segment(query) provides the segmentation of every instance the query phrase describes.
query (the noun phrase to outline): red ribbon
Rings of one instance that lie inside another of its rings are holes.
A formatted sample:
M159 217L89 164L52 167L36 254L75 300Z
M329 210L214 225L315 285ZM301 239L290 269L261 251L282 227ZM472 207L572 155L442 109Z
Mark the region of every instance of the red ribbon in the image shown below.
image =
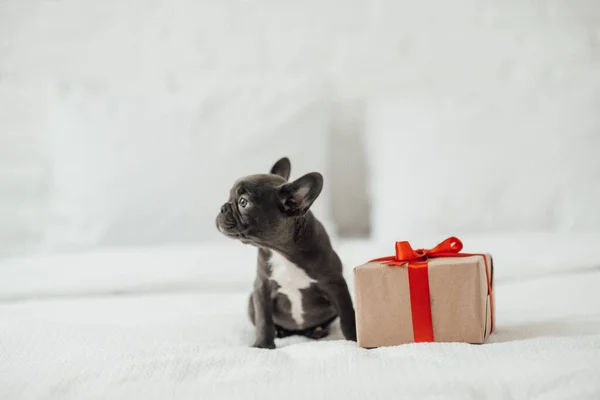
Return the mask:
M379 262L391 266L408 266L409 285L412 315L414 338L415 342L434 342L431 309L430 291L428 276L428 258L454 257L483 256L485 265L491 314L491 332L494 328L494 312L492 291L489 268L487 258L484 254L476 254L460 253L463 247L462 241L455 237L450 237L431 249L422 249L414 250L407 241L396 242L396 252L395 256L384 257L371 260L371 262Z

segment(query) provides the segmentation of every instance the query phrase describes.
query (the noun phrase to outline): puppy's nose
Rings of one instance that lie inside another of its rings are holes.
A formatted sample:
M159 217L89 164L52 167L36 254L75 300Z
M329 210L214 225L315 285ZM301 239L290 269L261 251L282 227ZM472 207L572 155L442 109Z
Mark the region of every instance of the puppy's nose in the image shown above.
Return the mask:
M226 213L230 207L231 207L229 203L225 203L225 204L221 206L221 213Z

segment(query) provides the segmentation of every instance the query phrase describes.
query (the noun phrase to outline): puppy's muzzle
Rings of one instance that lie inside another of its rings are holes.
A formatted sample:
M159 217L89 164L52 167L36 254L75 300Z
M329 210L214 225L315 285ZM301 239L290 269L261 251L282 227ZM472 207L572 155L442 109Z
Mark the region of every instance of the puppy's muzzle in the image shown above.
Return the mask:
M235 217L234 212L230 203L224 203L220 209L220 213L217 217L217 228L223 233L230 235L234 234L234 232L238 230L238 225Z

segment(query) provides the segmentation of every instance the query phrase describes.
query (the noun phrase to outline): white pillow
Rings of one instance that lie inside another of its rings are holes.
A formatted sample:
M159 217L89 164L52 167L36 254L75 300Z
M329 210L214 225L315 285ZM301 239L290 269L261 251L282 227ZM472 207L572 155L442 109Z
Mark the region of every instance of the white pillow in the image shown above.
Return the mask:
M326 145L328 118L325 103L314 86L297 83L284 86L237 85L234 89L195 93L191 90L171 94L159 92L138 97L124 93L113 95L78 89L55 93L49 114L51 156L51 217L45 240L53 248L105 245L137 245L223 239L215 227L215 218L222 203L227 200L230 188L236 179L247 174L266 173L281 156L288 156L292 163L292 178L314 170L323 173L327 180ZM313 211L333 233L329 209L329 190L326 184L321 196L314 204Z
M45 142L43 120L43 92L34 82L0 78L0 257L37 250L43 230L47 186L45 181L47 170L45 155Z
M429 93L422 95L391 95L374 98L370 103L367 119L367 132L373 236L383 240L401 240L420 235L435 235L441 237L452 235L509 232L571 232L600 231L600 114L592 106L600 85L595 83L596 91L589 90L589 81L575 80L570 91L556 92L554 88L521 89L513 87L501 88L475 99L458 93Z

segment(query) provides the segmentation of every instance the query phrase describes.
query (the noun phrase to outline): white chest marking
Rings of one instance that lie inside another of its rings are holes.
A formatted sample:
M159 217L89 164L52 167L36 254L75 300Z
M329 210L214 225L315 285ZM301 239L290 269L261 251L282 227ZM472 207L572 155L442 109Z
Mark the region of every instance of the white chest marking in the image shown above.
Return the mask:
M308 276L304 270L300 268L295 264L291 262L279 253L272 251L272 255L269 261L271 268L271 279L275 281L279 286L278 292L286 295L290 301L292 317L299 326L302 326L304 322L302 300L300 289L307 289L315 280Z

